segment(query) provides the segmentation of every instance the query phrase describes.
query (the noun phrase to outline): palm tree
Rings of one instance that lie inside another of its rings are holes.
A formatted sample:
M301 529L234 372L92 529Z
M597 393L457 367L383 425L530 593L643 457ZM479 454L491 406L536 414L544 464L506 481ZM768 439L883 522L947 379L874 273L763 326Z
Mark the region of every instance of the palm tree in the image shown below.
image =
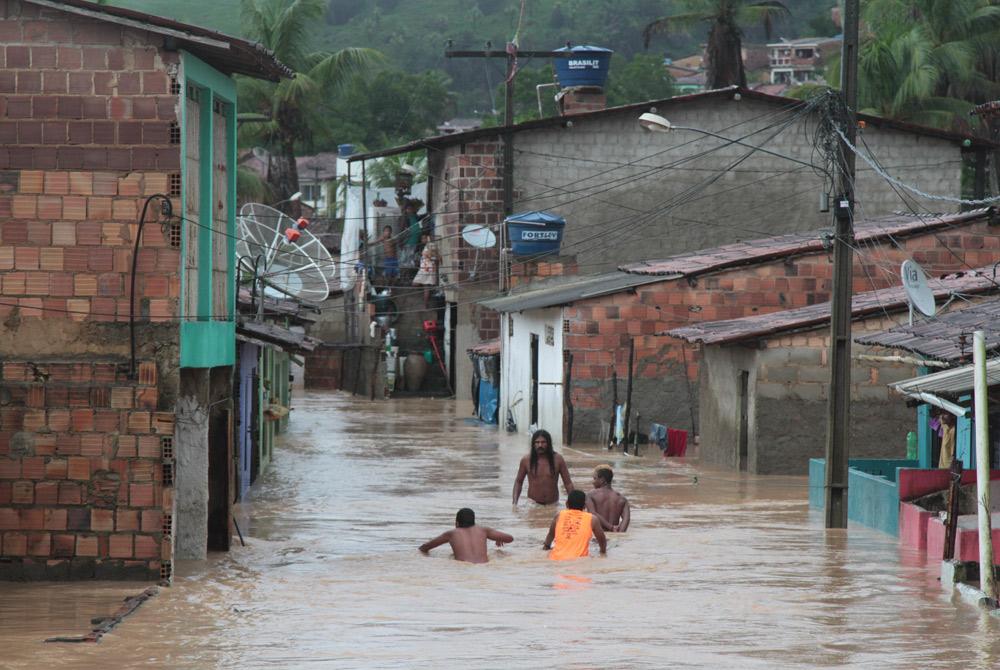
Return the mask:
M995 73L988 66L991 51L996 52L997 30L1000 26L1000 8L989 0L911 0L904 3L899 0L872 0L865 7L863 18L866 27L859 56L859 108L863 111L893 118L942 127L968 130L970 110L975 103L995 98L1000 92Z
M775 20L791 14L785 4L777 0L685 0L685 12L658 19L648 24L643 31L644 42L647 49L653 35L679 30L687 30L696 25L708 22L709 28L706 55L707 87L712 89L735 85L746 86L746 79L742 56L742 26L754 22L761 22L769 39Z
M335 52L309 51L307 42L314 26L321 24L326 10L326 0L242 0L244 29L247 35L272 51L279 60L297 72L295 76L277 83L245 78L239 79L239 102L244 110L265 114L268 121L245 123L241 130L241 142L262 143L272 152L272 164L269 173L269 184L276 199L288 198L299 189L295 157L295 144L310 143L313 134L324 123L319 104L323 97L337 93L352 76L366 70L382 56L371 49L347 48Z

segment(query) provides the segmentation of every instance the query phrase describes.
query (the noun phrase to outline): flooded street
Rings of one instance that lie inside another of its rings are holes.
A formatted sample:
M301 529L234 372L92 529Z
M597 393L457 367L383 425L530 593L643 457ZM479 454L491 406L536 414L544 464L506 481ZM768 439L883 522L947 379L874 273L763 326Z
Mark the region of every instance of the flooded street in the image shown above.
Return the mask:
M561 448L577 486L589 490L592 467L606 461L615 468L614 486L632 501L632 526L627 534L609 536L608 556L555 564L540 547L556 508L509 504L513 477L529 441L466 421L469 407L447 401L407 400L373 403L345 395L313 393L300 398L273 462L240 513L247 545L205 562L179 563L174 586L162 591L96 645L42 644L45 637L86 632L91 617L110 614L125 595L139 593L146 584L0 584L0 668L133 668L410 668L431 664L443 668L993 668L1000 665L1000 623L940 589L937 563L900 549L896 538L856 526L847 533L824 531L821 515L808 509L805 477L749 477L674 460L665 465L656 453L635 459L589 447ZM457 508L473 507L478 523L511 533L516 542L499 550L491 545L489 565L454 562L446 545L423 557L416 546L453 526Z

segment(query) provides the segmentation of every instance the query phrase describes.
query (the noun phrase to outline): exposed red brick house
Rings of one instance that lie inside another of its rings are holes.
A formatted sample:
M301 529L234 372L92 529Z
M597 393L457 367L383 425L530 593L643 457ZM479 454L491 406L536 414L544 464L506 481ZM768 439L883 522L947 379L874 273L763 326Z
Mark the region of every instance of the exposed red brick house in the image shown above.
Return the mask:
M597 277L586 276L483 301L483 306L501 312L501 341L504 346L501 373L501 417L510 406L520 429L531 425L531 410L536 403L538 418L554 435L561 434L564 394L561 386L567 354L573 353L571 400L574 411L574 437L586 440L597 439L601 420L609 419L612 395L611 374L618 374L618 398L623 402L630 339L635 341L634 405L644 419L690 430L695 421L699 356L697 350L678 340L656 335L685 324L751 316L822 303L829 300L832 256L825 243L826 230L758 239L621 267L618 272ZM856 292L899 285L898 267L904 259L913 258L934 276L989 264L1000 256L995 213L988 209L953 215L929 217L891 216L856 222L857 253L854 268L854 288ZM540 374L531 375L533 352L530 334L538 338ZM545 349L550 330L553 350Z
M0 579L129 578L170 580L173 557L200 557L209 548L228 548L231 449L226 399L231 395L236 323L233 236L235 229L235 73L274 80L291 73L258 45L147 14L75 0L0 0L0 352ZM135 246L135 339L130 338L131 289ZM160 208L169 200L174 217Z

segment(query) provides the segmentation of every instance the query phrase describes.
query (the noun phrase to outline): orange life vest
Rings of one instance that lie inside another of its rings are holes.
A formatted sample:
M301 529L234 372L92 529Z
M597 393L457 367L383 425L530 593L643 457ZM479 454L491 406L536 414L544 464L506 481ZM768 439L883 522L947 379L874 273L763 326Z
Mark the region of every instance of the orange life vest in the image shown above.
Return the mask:
M549 555L550 560L570 560L589 555L589 543L592 536L592 514L581 510L565 509L559 513L555 531L554 546Z

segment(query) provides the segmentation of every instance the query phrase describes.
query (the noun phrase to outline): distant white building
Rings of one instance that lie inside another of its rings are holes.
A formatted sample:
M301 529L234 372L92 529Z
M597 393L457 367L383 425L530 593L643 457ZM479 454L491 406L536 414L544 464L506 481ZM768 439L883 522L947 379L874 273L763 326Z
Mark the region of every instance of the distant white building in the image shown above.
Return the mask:
M803 38L792 40L783 39L776 43L767 44L769 55L770 83L794 85L810 82L824 82L821 71L823 59L840 49L842 38L839 36L831 38L819 37Z

